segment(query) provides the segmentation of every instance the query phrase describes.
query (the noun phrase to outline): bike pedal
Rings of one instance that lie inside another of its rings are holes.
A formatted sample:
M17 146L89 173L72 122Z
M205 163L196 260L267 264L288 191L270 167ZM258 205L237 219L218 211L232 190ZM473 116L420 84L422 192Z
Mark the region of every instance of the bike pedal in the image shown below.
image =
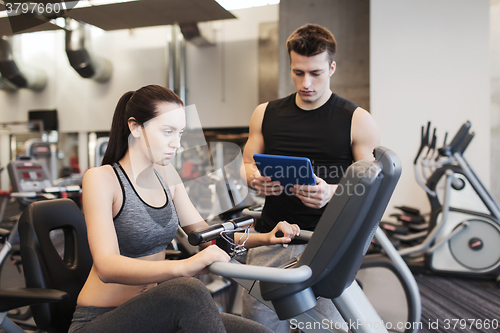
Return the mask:
M407 235L409 231L408 228L408 227L401 225L397 225L393 223L387 222L382 222L381 221L380 226L383 230L393 234Z

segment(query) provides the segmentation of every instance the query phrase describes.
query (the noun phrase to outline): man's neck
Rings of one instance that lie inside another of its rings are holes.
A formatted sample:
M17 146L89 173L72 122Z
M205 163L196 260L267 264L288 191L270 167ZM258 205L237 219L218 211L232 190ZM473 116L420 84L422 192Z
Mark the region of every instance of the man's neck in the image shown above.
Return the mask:
M332 94L332 92L329 88L321 97L316 100L312 102L307 102L302 100L299 96L299 94L296 94L295 100L296 104L300 109L307 110L313 110L318 108L325 104L330 98Z

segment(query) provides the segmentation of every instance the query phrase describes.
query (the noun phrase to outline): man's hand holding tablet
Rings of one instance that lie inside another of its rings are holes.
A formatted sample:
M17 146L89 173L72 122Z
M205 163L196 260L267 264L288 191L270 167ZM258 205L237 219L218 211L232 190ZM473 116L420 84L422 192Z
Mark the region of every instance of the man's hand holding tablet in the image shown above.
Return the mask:
M337 185L329 185L322 179L314 175L309 158L276 155L260 154L254 154L254 161L259 171L254 174L253 186L260 194L268 196L273 195L280 195L284 190L286 194L296 196L307 206L319 209L328 203L336 189Z

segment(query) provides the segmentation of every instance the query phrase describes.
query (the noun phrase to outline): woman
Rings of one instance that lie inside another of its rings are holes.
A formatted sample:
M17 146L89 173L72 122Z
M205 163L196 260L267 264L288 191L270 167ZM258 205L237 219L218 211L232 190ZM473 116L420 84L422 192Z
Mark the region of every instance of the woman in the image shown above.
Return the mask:
M192 204L177 173L169 163L180 144L180 139L185 126L185 114L182 101L171 90L150 84L134 92L125 93L117 104L110 133L110 139L101 167L90 169L85 175L83 181L83 199L89 244L94 263L86 282L79 295L70 332L121 332L207 332L271 332L267 328L249 320L226 314L219 314L210 294L203 284L192 276L202 273L212 262L229 262L229 256L215 245L209 246L190 258L182 260L166 261L164 250L173 238L179 225L187 233L207 225ZM251 234L245 246L252 247L263 245L289 242L300 231L297 226L282 222L269 234ZM284 237L278 239L275 235L277 231L283 232ZM154 167L162 170L162 178Z

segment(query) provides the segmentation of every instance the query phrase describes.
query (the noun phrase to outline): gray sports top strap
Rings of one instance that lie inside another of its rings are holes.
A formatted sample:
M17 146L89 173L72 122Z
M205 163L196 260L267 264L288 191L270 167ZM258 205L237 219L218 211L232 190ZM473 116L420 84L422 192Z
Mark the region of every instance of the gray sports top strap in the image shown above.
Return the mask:
M173 240L178 228L178 219L169 189L160 175L154 170L163 188L166 198L166 203L161 207L154 207L144 202L136 191L126 173L119 163L115 163L113 167L122 188L123 202L120 210L113 219L118 240L119 248L122 255L134 258L141 257L157 253L165 249L168 244Z

